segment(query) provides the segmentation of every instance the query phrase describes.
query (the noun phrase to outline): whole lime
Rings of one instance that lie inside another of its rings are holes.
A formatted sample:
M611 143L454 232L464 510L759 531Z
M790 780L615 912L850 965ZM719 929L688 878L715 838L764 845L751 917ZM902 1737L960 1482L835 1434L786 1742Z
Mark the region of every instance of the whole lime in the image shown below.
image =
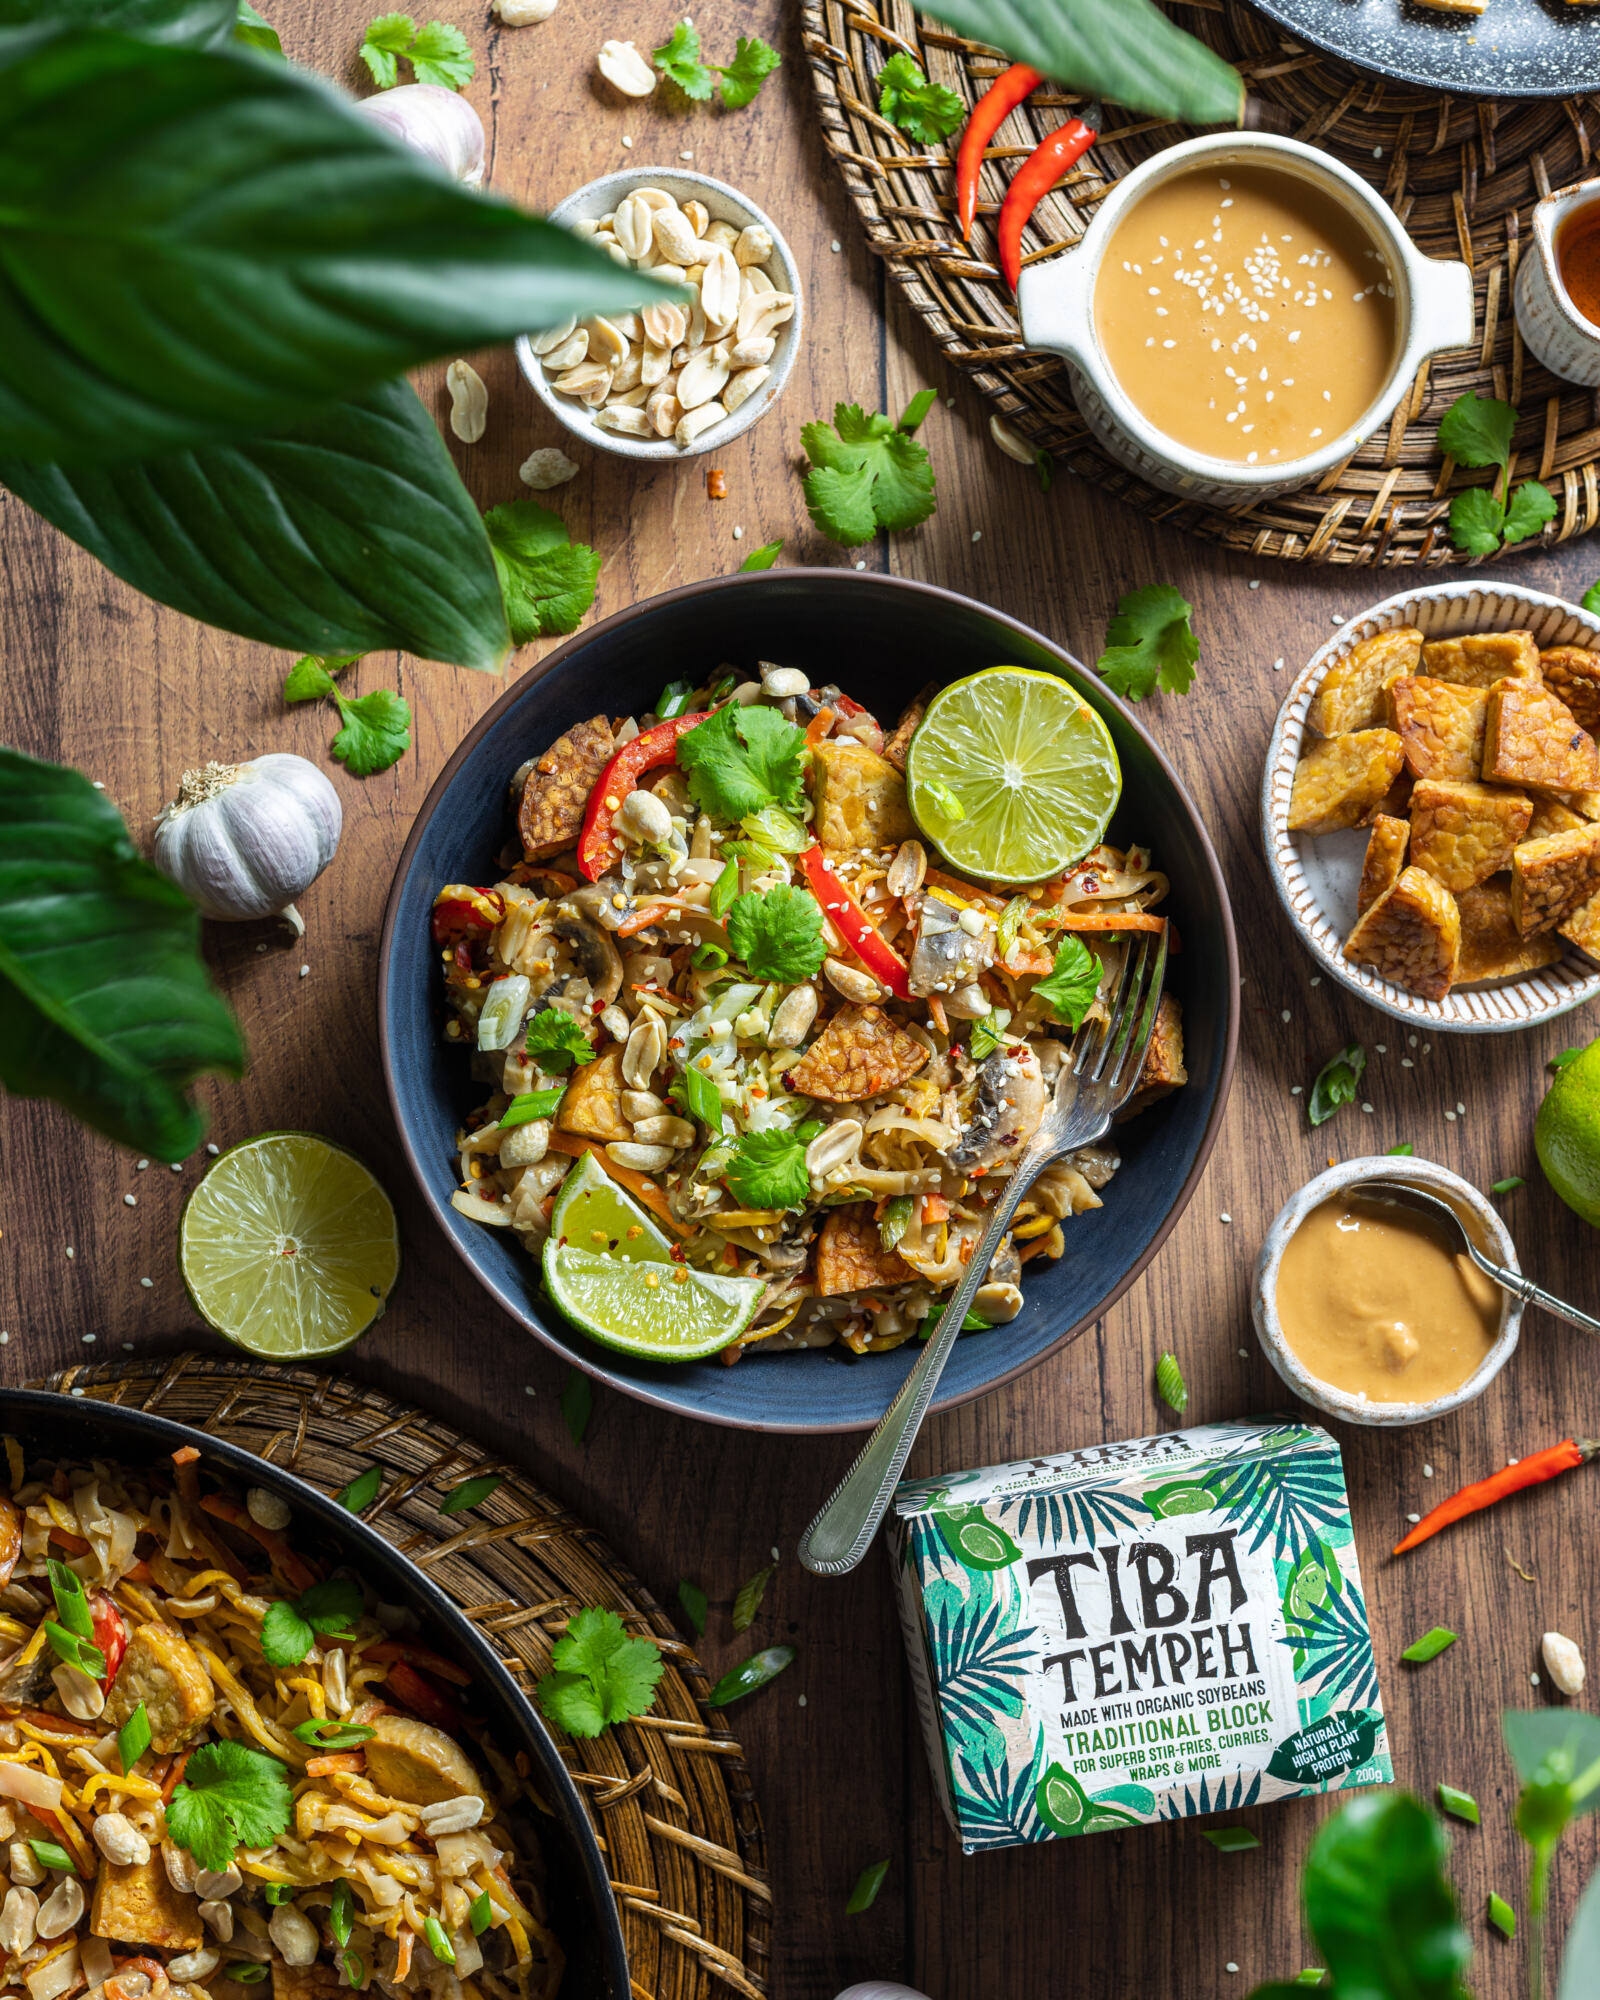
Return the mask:
M1544 1174L1561 1199L1588 1223L1600 1229L1600 1040L1596 1040L1557 1073L1538 1112L1535 1127L1536 1149Z

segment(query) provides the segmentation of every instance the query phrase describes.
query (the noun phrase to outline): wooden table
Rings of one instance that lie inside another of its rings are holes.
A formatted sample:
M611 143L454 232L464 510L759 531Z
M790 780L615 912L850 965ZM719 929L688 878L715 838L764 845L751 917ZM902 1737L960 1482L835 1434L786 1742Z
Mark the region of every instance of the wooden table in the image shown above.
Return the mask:
M1325 1807L1310 1802L1250 1813L1262 1850L1221 1856L1188 1824L964 1861L934 1802L881 1562L840 1583L812 1579L793 1558L795 1539L856 1448L849 1438L754 1438L667 1418L605 1391L580 1448L559 1414L563 1368L491 1310L428 1219L403 1165L379 1076L373 997L379 917L399 846L435 772L502 685L464 670L375 655L357 669L360 687L397 686L416 707L415 747L390 771L361 784L329 761L330 714L280 703L287 658L156 609L6 497L0 738L100 778L140 839L188 765L292 748L330 769L346 806L343 852L303 904L309 936L289 949L272 928L211 929L207 948L252 1049L244 1083L201 1087L219 1143L277 1126L316 1127L351 1143L382 1173L401 1210L406 1266L387 1318L346 1365L520 1457L617 1545L663 1599L689 1574L717 1604L703 1650L715 1668L742 1655L726 1616L735 1589L778 1546L785 1557L751 1638L795 1643L798 1665L738 1713L769 1831L777 1899L775 1990L786 2000L822 2000L866 1975L904 1978L939 2000L1230 1996L1313 1961L1297 1910L1297 1867ZM602 171L682 157L747 189L786 230L809 281L809 337L780 410L722 454L729 497L707 499L703 461L638 470L593 452L555 500L573 533L605 556L595 616L737 564L754 545L783 536L786 561L857 562L935 581L1000 606L1092 661L1120 592L1170 581L1192 600L1203 652L1194 692L1142 711L1198 801L1224 859L1247 964L1239 1070L1221 1141L1198 1195L1153 1267L1089 1336L1005 1390L929 1424L912 1470L967 1467L1145 1433L1168 1420L1151 1387L1158 1351L1180 1356L1197 1422L1251 1413L1283 1400L1248 1325L1248 1277L1267 1222L1288 1193L1328 1160L1405 1141L1479 1182L1526 1174L1504 1207L1528 1268L1593 1308L1597 1241L1542 1184L1530 1137L1548 1055L1594 1028L1593 1019L1512 1038L1442 1037L1403 1056L1401 1029L1313 975L1270 895L1256 830L1258 767L1287 677L1346 615L1409 581L1218 556L1062 476L1049 496L989 442L987 406L944 366L870 260L819 140L797 41L776 1L703 0L694 17L712 51L757 28L782 47L786 63L753 108L736 115L622 103L594 75L593 54L606 34L665 40L672 9L598 11L572 0L545 26L491 33L483 0L444 0L480 55L471 95L490 126L492 187L539 207ZM1514 1455L1598 1425L1593 1354L1576 1334L1534 1314L1514 1364L1481 1402L1422 1433L1347 1432L1346 1461L1400 1778L1425 1793L1444 1778L1480 1798L1485 1824L1456 1837L1455 1872L1479 1945L1478 1993L1520 1992L1521 1963L1481 1922L1487 1891L1523 1897L1498 1711L1549 1698L1529 1684L1544 1629L1565 1630L1600 1664L1593 1536L1562 1530L1593 1519L1594 1489L1579 1478L1522 1499L1399 1566L1381 1561L1406 1515ZM43 1104L5 1104L0 1324L7 1381L121 1353L205 1343L173 1265L177 1214L204 1161L146 1170ZM938 473L939 513L920 531L847 556L809 530L796 468L799 426L843 398L896 411L924 383L945 395L923 431ZM488 435L456 456L482 505L520 495L515 469L533 446L561 441L504 350L478 360L491 390ZM361 0L280 0L272 12L292 56L356 86ZM1369 1045L1368 1117L1353 1108L1313 1134L1291 1092L1352 1036ZM1600 571L1600 546L1516 559L1502 575L1575 598ZM1597 1854L1594 1818L1570 1838L1556 1869L1557 1933ZM1461 1631L1461 1644L1421 1670L1399 1665L1400 1648L1436 1622ZM892 1860L873 1910L849 1918L844 1901L864 1864ZM422 387L442 413L442 368Z

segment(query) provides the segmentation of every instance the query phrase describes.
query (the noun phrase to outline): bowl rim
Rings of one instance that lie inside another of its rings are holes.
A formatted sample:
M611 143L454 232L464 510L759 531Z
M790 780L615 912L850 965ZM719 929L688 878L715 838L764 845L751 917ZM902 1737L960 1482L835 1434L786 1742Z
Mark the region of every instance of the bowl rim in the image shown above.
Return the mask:
M1289 1388L1325 1415L1369 1427L1407 1427L1432 1421L1477 1399L1502 1370L1517 1348L1524 1311L1522 1300L1504 1293L1500 1331L1476 1371L1457 1389L1422 1403L1364 1401L1312 1375L1288 1344L1275 1305L1275 1282L1288 1242L1314 1208L1326 1200L1377 1180L1397 1180L1455 1198L1478 1218L1500 1263L1520 1272L1515 1243L1503 1218L1479 1188L1437 1162L1406 1156L1366 1155L1340 1162L1313 1177L1285 1202L1268 1228L1253 1276L1252 1316L1258 1340L1270 1364Z
M488 1641L442 1587L366 1521L338 1504L297 1474L230 1441L151 1410L90 1394L86 1389L57 1390L4 1385L0 1387L0 1424L10 1411L26 1411L46 1426L66 1428L72 1420L62 1406L88 1405L115 1429L125 1427L131 1439L171 1448L192 1447L243 1483L272 1487L296 1509L314 1518L326 1532L365 1547L386 1565L397 1565L420 1606L462 1647L475 1670L494 1684L505 1706L526 1720L528 1735L547 1752L538 1759L541 1788L548 1786L563 1810L591 1894L601 1914L606 1975L618 2000L624 2000L630 1990L626 1948L607 1869L584 1801L530 1697L519 1686Z
M692 183L748 214L750 224L766 228L773 238L774 256L786 267L795 304L792 317L780 330L768 380L726 422L684 448L669 438L639 439L601 430L583 405L569 407L566 399L555 395L525 332L513 345L520 370L542 405L574 438L619 457L654 463L680 462L722 447L749 430L774 406L784 392L799 353L805 318L805 300L799 264L784 234L768 214L743 191L711 175L663 165L647 165L607 173L569 192L549 213L547 220L564 225L585 200L614 184L644 185L651 181Z
M684 1418L737 1430L805 1435L829 1435L871 1430L879 1417L828 1423L773 1418L756 1423L716 1412L691 1410L653 1384L607 1366L605 1347L582 1339L574 1350L558 1345L527 1307L513 1311L446 1220L409 1126L400 1113L396 1054L389 1035L393 967L400 901L426 828L461 767L523 693L529 680L543 677L597 639L660 607L707 593L768 588L774 575L789 583L817 579L854 588L856 572L825 566L797 566L780 571L740 573L688 583L637 602L574 634L510 685L462 738L436 777L415 817L392 874L379 940L377 1002L380 1057L389 1102L408 1166L434 1221L462 1262L503 1312L560 1359L633 1399ZM1240 1013L1238 945L1232 908L1220 862L1200 810L1170 762L1126 703L1096 681L1099 693L1143 743L1190 818L1222 917L1227 999L1218 1085L1194 1159L1175 1199L1141 1254L1091 1312L1066 1327L1047 1346L969 1389L936 1396L930 1411L952 1410L1004 1386L1054 1356L1117 1302L1151 1264L1194 1197L1217 1140L1230 1096L1236 1063ZM1012 616L958 592L922 580L875 572L861 577L862 584L928 597L937 603L976 609L1027 642L1064 660L1088 681L1095 679L1070 651Z
M1558 610L1579 629L1579 641L1600 645L1600 618L1566 599L1534 590L1487 582L1452 581L1399 591L1344 621L1298 673L1278 709L1264 761L1260 795L1261 837L1270 879L1296 937L1323 973L1380 1011L1409 1026L1434 1032L1480 1034L1519 1032L1545 1024L1600 996L1600 969L1585 972L1571 951L1549 968L1497 984L1454 989L1440 1001L1426 1000L1343 958L1340 939L1310 893L1297 843L1286 824L1293 770L1307 733L1305 719L1313 692L1327 672L1355 643L1409 621L1405 613L1431 604L1491 602L1478 629L1519 629L1504 606ZM1545 996L1533 988L1559 981Z

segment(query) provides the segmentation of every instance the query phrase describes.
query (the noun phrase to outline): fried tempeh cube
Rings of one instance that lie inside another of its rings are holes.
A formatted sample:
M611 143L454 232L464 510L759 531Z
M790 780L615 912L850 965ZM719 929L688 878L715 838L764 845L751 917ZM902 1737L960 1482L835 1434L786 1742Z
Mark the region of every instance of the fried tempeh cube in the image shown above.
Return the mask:
M1118 1124L1136 1115L1187 1083L1180 1002L1171 994L1163 992L1159 1004L1156 1022L1144 1058L1136 1088L1117 1117Z
M1403 743L1407 767L1418 778L1475 779L1481 770L1489 692L1430 677L1412 676L1393 681L1387 690L1392 725Z
M824 848L842 850L891 847L918 832L907 805L904 778L891 762L852 739L824 739L814 747L811 778L816 808L816 834Z
M929 681L919 692L903 711L894 729L884 742L883 756L903 774L905 770L911 737L921 722L927 707L937 689L937 683Z
M1593 734L1600 733L1600 651L1574 646L1563 646L1545 650L1539 657L1544 683L1570 710L1581 727Z
M1394 678L1416 674L1424 638L1417 628L1403 627L1377 634L1357 645L1325 674L1308 712L1307 726L1321 736L1331 737L1379 725L1384 721L1384 689Z
M815 1261L817 1295L825 1297L903 1284L916 1275L897 1251L883 1249L872 1203L862 1202L833 1209L819 1231Z
M837 1013L798 1063L784 1075L786 1089L828 1102L854 1102L877 1095L909 1080L931 1061L931 1052L879 1008L846 1006Z
M1556 928L1600 890L1600 825L1588 825L1518 845L1512 861L1511 897L1513 918L1520 935L1528 938Z
M90 1926L95 1936L140 1947L187 1953L201 1948L205 1935L197 1897L179 1891L171 1883L159 1851L154 1851L145 1862L118 1864L102 1858L95 1880Z
M1501 874L1462 893L1457 899L1461 923L1457 985L1523 975L1559 960L1562 948L1550 935L1525 940L1518 932L1512 914L1509 877Z
M1556 798L1538 795L1534 800L1534 809L1525 838L1530 841L1544 838L1552 834L1579 830L1589 823L1587 819Z
M621 1069L622 1051L613 1046L589 1063L575 1069L558 1111L556 1121L558 1129L604 1142L624 1142L630 1139L632 1128L621 1111L621 1097L625 1087Z
M518 826L526 860L549 858L574 844L581 832L586 806L594 784L615 753L617 747L609 721L603 713L573 727L528 765L518 808Z
M130 1639L121 1664L109 1690L103 1712L107 1727L118 1730L141 1704L145 1708L154 1750L168 1756L187 1747L211 1716L216 1702L211 1676L186 1634L175 1626L154 1622L140 1626Z
M1600 787L1600 756L1594 739L1586 733L1561 701L1541 685L1505 681L1490 691L1482 777L1489 781L1563 793L1586 793Z
M1344 946L1344 955L1355 963L1371 965L1382 977L1427 999L1441 999L1449 990L1458 968L1461 924L1459 909L1452 894L1426 870L1414 865L1405 869L1394 886L1361 916Z
M1513 851L1525 835L1532 812L1532 801L1520 793L1475 782L1419 780L1412 797L1410 859L1413 866L1425 869L1452 892L1464 890L1509 866Z
M1362 913L1395 884L1403 868L1410 831L1409 821L1381 813L1372 822L1358 890L1357 911Z
M1403 748L1399 736L1387 728L1372 728L1315 741L1301 758L1295 772L1288 824L1290 830L1319 835L1350 828L1372 819L1403 766Z
M1424 643L1422 651L1422 674L1467 686L1488 686L1506 677L1538 685L1540 678L1539 652L1531 631L1517 630L1500 633L1486 633Z
M1600 962L1600 894L1596 894L1558 926L1558 935L1574 945L1591 959Z

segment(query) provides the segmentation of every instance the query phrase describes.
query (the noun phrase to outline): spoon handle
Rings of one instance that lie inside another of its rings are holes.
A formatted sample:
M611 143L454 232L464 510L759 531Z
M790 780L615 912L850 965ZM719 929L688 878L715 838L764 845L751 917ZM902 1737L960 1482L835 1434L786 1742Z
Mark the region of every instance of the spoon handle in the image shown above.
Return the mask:
M1592 1335L1600 1335L1600 1321L1558 1298L1524 1275L1501 1266L1477 1252L1474 1246L1474 1259L1495 1281L1525 1304L1535 1306L1557 1318Z

